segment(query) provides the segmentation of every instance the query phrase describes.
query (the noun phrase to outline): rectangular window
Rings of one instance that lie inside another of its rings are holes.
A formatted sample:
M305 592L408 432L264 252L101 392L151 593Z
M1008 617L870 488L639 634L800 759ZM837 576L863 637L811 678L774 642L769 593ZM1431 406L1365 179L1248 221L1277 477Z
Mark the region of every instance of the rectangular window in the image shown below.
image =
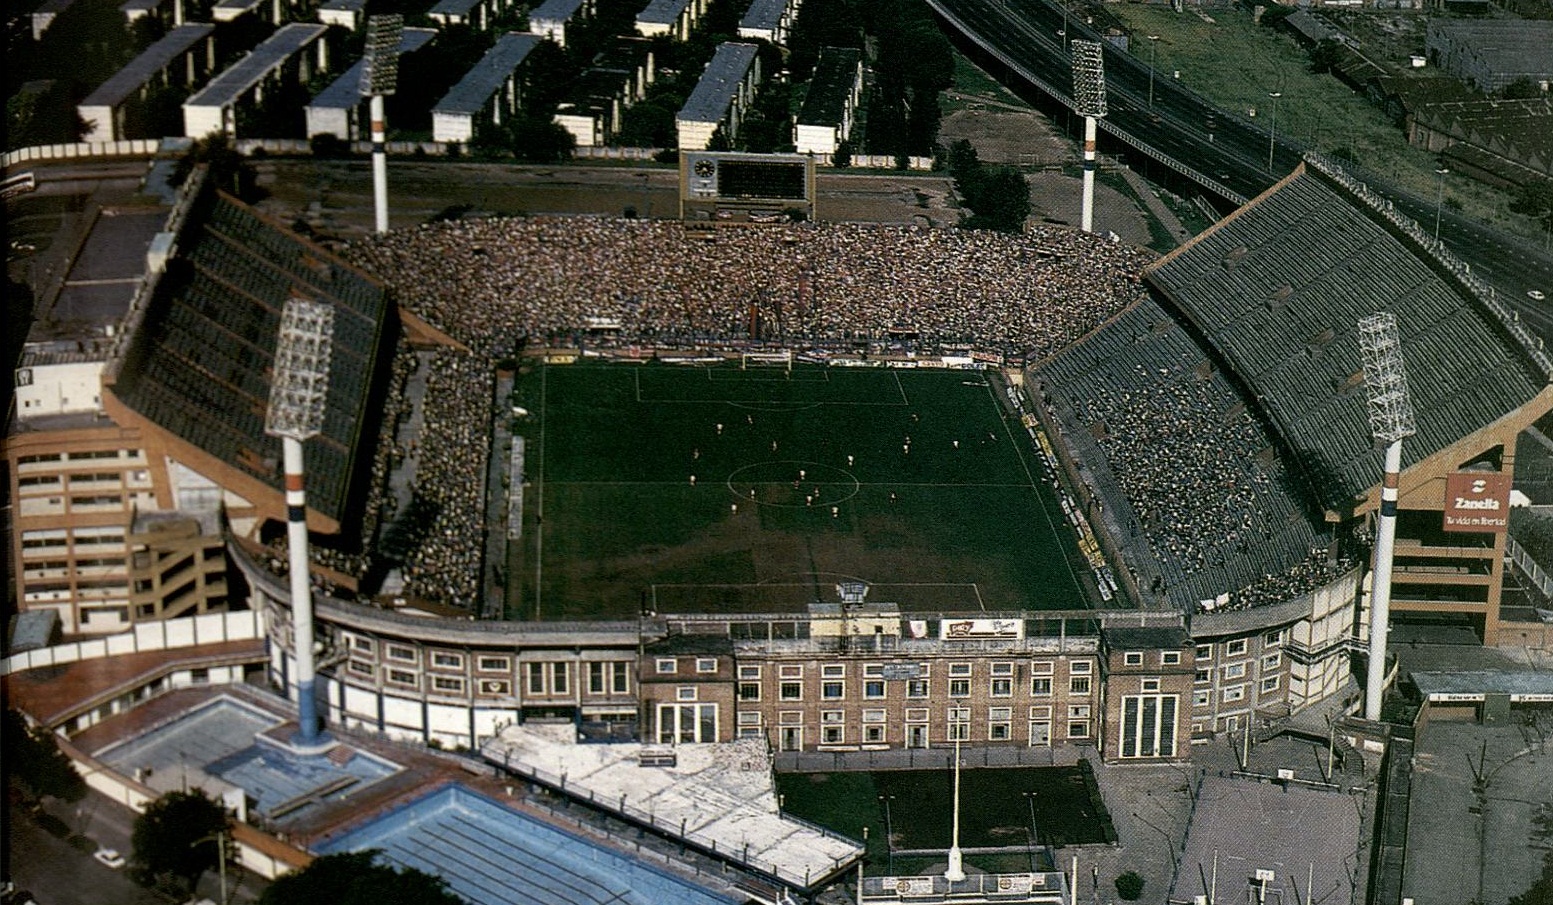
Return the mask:
M1029 746L1051 746L1051 724L1049 720L1041 721L1031 721L1029 725Z
M418 687L418 676L414 673L409 671L396 669L389 669L387 672L387 681L392 684L410 687Z
M881 744L886 742L886 727L881 725L865 725L863 728L863 739L865 743L874 744Z
M1079 660L1069 663L1069 669L1071 674L1075 675L1090 674L1092 671L1092 661L1086 660Z
M1071 739L1081 739L1089 737L1089 725L1088 721L1070 721L1068 728L1068 737Z
M349 662L348 667L351 672L363 675L370 676L374 674L375 670L372 664L353 660Z
M677 701L695 701L697 698L697 690L695 686L677 686L675 696Z
M1181 661L1181 653L1178 651L1166 651L1161 653L1161 661L1162 665L1179 665Z
M883 709L866 709L862 711L862 721L865 723L881 723L886 721L887 712Z
M510 683L506 680L486 679L480 679L478 683L479 694L491 696L509 696L511 688Z
M886 697L886 684L884 680L880 679L872 679L864 681L864 696L868 699L881 699Z
M1158 692L1160 689L1160 678L1143 678L1140 682L1140 690L1144 692Z
M1125 666L1141 666L1143 662L1143 653L1136 651L1124 652L1123 659Z
M1052 679L1048 676L1037 676L1032 678L1031 689L1032 696L1048 696L1052 694Z
M1091 715L1091 709L1090 705L1070 705L1068 709L1069 711L1068 715L1070 719L1088 719Z
M1262 668L1265 670L1275 670L1279 668L1281 664L1281 653L1275 651L1264 656L1262 660Z
M906 693L908 698L925 698L929 696L929 682L925 679L912 679L907 681L907 691Z
M883 664L864 664L862 669L864 677L883 677L884 668Z
M432 652L432 665L437 668L462 670L464 666L464 659L462 655L444 652Z
M759 711L750 711L748 712L740 712L737 716L736 721L738 726L759 726L762 722L762 717Z
M950 679L949 684L949 695L956 698L963 697L969 697L970 693L970 680L966 679Z
M991 683L990 692L992 697L1012 697L1012 678L992 678Z
M505 657L498 657L480 656L477 661L477 667L480 671L489 672L508 672L511 668L511 662L509 658Z
M605 663L595 661L588 664L588 690L590 694L599 695L606 693Z
M781 682L779 690L780 700L787 701L798 701L802 700L802 682Z
M1211 670L1206 668L1196 670L1194 681L1198 684L1205 684L1211 682Z
M758 702L761 697L761 686L759 682L740 682L737 687L739 700L747 702Z
M1244 639L1238 639L1227 642L1226 647L1226 656L1234 656L1245 655L1247 648L1247 641Z
M822 684L822 698L826 700L840 700L844 698L844 682L840 681L824 681Z
M1281 676L1275 674L1262 679L1260 687L1262 693L1267 693L1275 691L1279 688Z
M1091 679L1087 676L1075 676L1070 679L1070 694L1075 695L1088 695L1091 690Z
M1245 695L1245 685L1237 685L1223 689L1222 696L1222 701L1226 703L1237 702L1243 700Z
M375 643L370 639L359 637L352 637L351 642L351 649L370 655L375 652Z
M1050 661L1034 661L1030 664L1032 675L1052 675L1054 671L1054 664Z
M1193 695L1193 707L1204 707L1209 706L1211 699L1211 691L1207 690L1196 690Z
M416 662L416 653L414 648L398 645L387 645L386 655L390 659L406 662Z
M655 674L664 675L676 673L677 667L677 662L675 658L657 658L655 661Z
M1285 632L1283 629L1276 629L1265 634L1263 639L1264 647L1280 646L1284 642Z
M803 666L800 664L796 665L781 665L779 668L779 674L781 679L801 679L803 676Z
M738 678L745 679L756 680L761 678L761 667L757 665L740 665L738 668Z
M552 669L552 694L563 695L569 693L569 664L562 662L551 663Z
M968 663L952 663L949 667L949 676L968 676L972 675L972 664Z
M434 691L449 694L464 694L464 681L461 677L441 676L433 676L432 681Z
M825 710L821 712L821 723L840 723L844 721L845 715L844 711L838 710Z
M839 664L829 664L822 666L822 678L836 678L838 679L845 678L845 665Z
M990 674L993 676L1012 676L1014 673L1014 663L996 662L990 665Z
M1244 662L1225 665L1222 669L1223 678L1227 680L1237 679L1243 677L1246 672L1246 665Z
M1196 647L1195 657L1199 661L1206 661L1212 659L1213 649L1213 644L1201 644Z
M715 658L697 658L696 663L696 672L702 674L717 673L717 662Z
M1139 695L1123 697L1120 745L1120 753L1123 758L1170 757L1175 754L1176 700L1175 695Z
M528 663L527 693L531 695L543 695L545 691L545 663Z
M824 725L822 728L822 744L833 745L843 744L845 740L844 725Z
M625 661L616 661L611 664L612 668L612 693L621 694L629 693L629 663Z

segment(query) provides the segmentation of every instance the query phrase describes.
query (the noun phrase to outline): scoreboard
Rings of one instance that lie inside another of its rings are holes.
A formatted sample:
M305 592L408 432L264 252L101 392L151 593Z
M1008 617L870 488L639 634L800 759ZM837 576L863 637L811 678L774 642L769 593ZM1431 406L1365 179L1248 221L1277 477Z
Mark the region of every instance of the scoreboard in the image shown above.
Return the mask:
M767 215L798 208L807 218L813 216L815 166L812 156L796 154L760 154L693 151L680 154L681 212L685 220L739 220L762 219Z

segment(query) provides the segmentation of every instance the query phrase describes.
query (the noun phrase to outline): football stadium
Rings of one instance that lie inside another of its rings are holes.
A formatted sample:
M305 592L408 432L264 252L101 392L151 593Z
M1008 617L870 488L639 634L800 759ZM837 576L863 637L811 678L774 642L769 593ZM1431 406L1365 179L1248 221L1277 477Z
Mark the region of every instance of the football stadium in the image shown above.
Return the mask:
M17 546L19 594L81 633L227 607L224 579L214 576L196 605L182 583L191 563L231 558L230 595L258 614L266 681L337 733L478 753L495 770L575 798L783 887L811 893L854 867L863 849L776 818L760 831L780 841L757 853L709 792L678 792L681 821L627 798L658 788L634 770L678 762L678 746L743 740L778 759L979 748L1019 766L1070 766L1079 761L1179 763L1211 740L1327 729L1360 700L1371 606L1389 606L1390 622L1444 625L1493 646L1523 628L1502 608L1509 495L1520 434L1553 408L1553 363L1484 284L1334 166L1313 158L1269 191L1163 259L1093 234L1039 225L1020 235L854 224L531 216L459 219L373 236L332 253L195 179L179 203L106 357L101 406L111 420L10 437ZM40 556L83 557L91 499L54 511L46 493L73 458L109 459L163 508L196 514L188 533L130 526L144 549L129 605L106 604L85 569L61 586ZM1395 474L1386 474L1361 324L1377 312L1394 316L1410 422ZM282 315L302 301L332 310L333 328L310 340L316 429L277 429L274 390L300 359ZM1396 525L1387 597L1378 604L1371 566L1381 523ZM57 713L66 735L86 732L113 707ZM32 360L35 386L70 355ZM740 806L771 818L768 787ZM1357 736L1341 745L1345 758L1364 758Z

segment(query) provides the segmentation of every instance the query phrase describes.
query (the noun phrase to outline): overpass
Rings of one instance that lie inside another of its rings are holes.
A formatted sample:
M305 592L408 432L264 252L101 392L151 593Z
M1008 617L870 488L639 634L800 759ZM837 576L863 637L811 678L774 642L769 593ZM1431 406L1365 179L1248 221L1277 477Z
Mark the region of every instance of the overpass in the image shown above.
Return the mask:
M1235 205L1244 204L1291 172L1308 148L1284 135L1275 136L1245 118L1221 109L1171 78L1161 78L1148 64L1110 44L1072 12L1052 0L926 0L948 27L1007 68L1009 73L1072 110L1071 64L1065 43L1075 38L1103 41L1109 112L1099 128L1114 140L1186 177L1211 195ZM1448 249L1490 284L1540 338L1553 338L1553 306L1527 296L1534 289L1553 296L1553 257L1532 243L1446 209L1442 211L1440 235ZM1413 196L1362 170L1345 164L1350 173L1418 223L1433 223L1436 203Z

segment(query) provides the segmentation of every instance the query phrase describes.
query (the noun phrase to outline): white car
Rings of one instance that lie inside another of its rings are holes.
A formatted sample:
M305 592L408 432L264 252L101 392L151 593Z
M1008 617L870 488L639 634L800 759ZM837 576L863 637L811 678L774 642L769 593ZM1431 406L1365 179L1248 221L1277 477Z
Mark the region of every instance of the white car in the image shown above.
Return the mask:
M1545 293L1539 290L1534 289L1526 291L1527 296L1532 299L1538 301L1543 301L1546 297Z
M100 848L92 855L98 862L112 869L119 869L125 866L126 862L125 858L113 848Z

